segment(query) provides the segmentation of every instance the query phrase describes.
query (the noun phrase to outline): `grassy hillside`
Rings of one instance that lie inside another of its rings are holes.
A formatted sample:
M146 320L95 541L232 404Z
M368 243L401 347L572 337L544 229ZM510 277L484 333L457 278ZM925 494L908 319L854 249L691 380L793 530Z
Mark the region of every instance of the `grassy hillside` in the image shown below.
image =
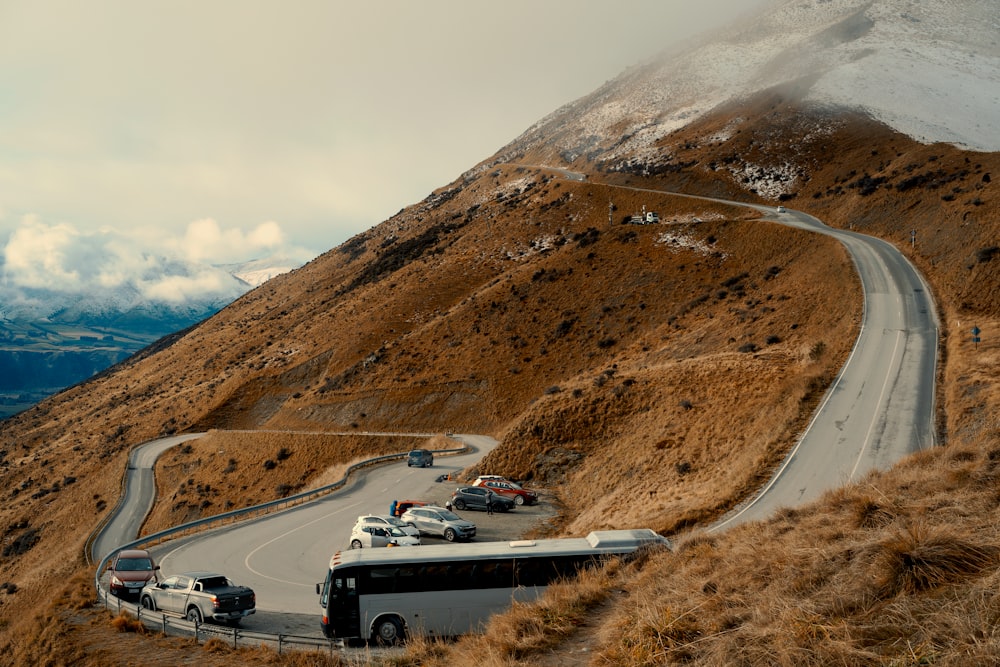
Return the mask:
M558 534L580 534L597 527L647 525L677 537L679 548L554 595L541 607L519 608L496 620L486 635L443 647L414 644L406 664L531 664L786 663L886 664L915 654L953 665L961 655L993 656L990 586L999 542L994 533L997 386L998 260L997 157L916 143L860 118L818 116L768 98L670 135L651 160L605 161L596 153L568 163L542 146L512 147L419 202L298 270L262 285L183 336L162 342L104 375L1 423L4 490L0 645L15 664L120 664L117 631L104 613L87 609L88 568L81 553L89 532L117 500L128 449L160 434L216 429L213 438L164 455L157 506L146 531L321 484L355 458L411 444L340 435L380 430L490 433L502 441L483 466L545 485L563 502ZM768 522L708 536L698 530L751 493L781 459L850 350L860 317L861 298L852 265L841 247L830 239L766 223L749 210L645 191L675 190L773 203L766 185L787 176L793 163L794 187L781 191L786 205L894 242L925 272L939 301L943 331L940 397L941 448ZM186 643L139 640L172 665L207 655ZM622 219L643 207L660 213L660 225L623 226ZM232 454L208 455L234 429L246 429ZM717 133L736 113L745 120L739 133L722 142ZM965 333L974 321L984 332L984 344L972 349ZM570 181L546 166L560 163L589 177ZM258 465L285 450L279 467ZM276 656L240 656L263 665Z

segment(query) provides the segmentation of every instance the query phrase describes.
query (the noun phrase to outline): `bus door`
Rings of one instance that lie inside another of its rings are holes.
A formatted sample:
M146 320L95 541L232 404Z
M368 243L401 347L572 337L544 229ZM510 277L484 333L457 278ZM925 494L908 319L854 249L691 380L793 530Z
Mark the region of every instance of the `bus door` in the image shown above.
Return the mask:
M359 603L357 587L357 580L353 573L334 573L330 584L329 621L335 637L342 638L361 637Z

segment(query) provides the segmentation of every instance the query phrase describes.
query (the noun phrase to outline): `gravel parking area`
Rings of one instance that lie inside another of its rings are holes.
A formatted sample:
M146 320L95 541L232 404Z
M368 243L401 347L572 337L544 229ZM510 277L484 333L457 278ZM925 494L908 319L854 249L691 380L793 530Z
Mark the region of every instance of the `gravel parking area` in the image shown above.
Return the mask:
M538 492L540 501L533 506L521 505L508 512L497 512L490 516L485 511L469 510L460 511L453 509L454 513L475 524L477 528L476 541L495 541L521 539L531 531L543 528L557 516L558 512L551 495L540 489L529 487ZM441 481L429 487L423 499L434 502L443 506L457 487L469 485L460 482L452 481ZM446 543L443 539L439 540L433 537L423 536L422 544Z

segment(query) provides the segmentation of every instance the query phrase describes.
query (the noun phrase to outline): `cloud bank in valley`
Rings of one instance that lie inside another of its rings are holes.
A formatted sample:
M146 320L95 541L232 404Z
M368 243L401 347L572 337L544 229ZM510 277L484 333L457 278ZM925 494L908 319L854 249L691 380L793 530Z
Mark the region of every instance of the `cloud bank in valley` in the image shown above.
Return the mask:
M182 236L172 237L161 232L139 231L129 233L109 228L93 231L80 229L68 223L47 223L34 216L24 216L0 252L0 298L6 310L44 308L38 295L54 292L91 298L99 295L130 294L137 300L174 304L233 299L248 287L217 265L279 254L301 263L312 257L310 250L290 248L279 225L274 222L264 222L247 232L234 228L223 228L213 219L202 219L190 223Z

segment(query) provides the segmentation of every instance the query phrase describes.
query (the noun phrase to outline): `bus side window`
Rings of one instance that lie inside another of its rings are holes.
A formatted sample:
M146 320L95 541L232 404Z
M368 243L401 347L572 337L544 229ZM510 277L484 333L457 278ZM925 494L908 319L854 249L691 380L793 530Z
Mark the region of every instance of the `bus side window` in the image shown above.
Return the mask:
M507 588L515 585L514 578L514 562L508 559L503 560L487 561L482 564L481 573L479 577L480 581L478 587L483 588Z

